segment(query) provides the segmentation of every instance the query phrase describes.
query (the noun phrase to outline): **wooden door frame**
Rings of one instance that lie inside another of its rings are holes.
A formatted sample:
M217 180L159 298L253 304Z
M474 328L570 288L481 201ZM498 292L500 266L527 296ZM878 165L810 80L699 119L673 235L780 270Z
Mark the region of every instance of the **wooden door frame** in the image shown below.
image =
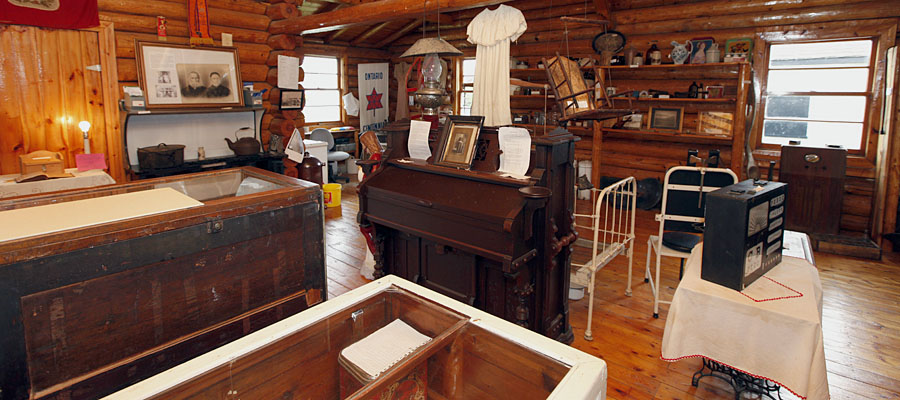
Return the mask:
M97 33L100 58L101 89L103 102L107 154L109 162L109 175L119 183L124 183L126 179L125 171L124 148L121 132L118 103L118 81L114 25L111 21L100 21L99 27L87 28L82 30Z

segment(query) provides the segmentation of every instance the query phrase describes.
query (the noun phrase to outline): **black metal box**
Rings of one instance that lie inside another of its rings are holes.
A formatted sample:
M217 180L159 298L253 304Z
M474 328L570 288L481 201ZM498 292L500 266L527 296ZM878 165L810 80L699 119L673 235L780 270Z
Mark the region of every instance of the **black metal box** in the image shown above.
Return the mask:
M707 196L701 278L740 291L780 263L783 239L785 202L787 187L785 183L748 180L710 192Z

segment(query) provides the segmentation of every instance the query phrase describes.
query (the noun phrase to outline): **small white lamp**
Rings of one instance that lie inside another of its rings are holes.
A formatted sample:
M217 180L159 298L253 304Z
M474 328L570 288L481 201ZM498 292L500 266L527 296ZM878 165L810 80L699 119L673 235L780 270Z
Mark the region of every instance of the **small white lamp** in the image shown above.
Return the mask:
M91 125L89 121L84 120L79 122L78 126L83 133L84 145L84 154L90 154L90 149L89 138L88 133L91 127Z

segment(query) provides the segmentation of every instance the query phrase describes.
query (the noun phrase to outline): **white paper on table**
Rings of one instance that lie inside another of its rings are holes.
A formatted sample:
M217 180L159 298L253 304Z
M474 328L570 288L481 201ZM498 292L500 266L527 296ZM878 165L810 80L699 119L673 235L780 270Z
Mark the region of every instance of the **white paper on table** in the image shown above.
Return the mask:
M415 159L426 160L432 155L428 142L429 133L432 122L426 121L411 120L410 123L410 130L408 142L408 150L411 158Z
M510 174L516 176L525 176L530 164L531 137L527 129L515 127L501 127L498 134L499 140L499 146L501 151L500 158L500 164L498 172Z
M278 80L278 87L286 89L298 89L299 77L299 58L295 57L279 55L278 58L278 68L277 72Z

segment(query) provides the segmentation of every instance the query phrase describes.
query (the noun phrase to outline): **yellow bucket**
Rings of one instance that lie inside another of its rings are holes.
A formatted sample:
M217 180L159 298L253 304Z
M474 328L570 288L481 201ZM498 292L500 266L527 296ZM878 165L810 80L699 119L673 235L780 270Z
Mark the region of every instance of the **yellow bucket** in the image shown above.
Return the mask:
M340 207L341 203L341 185L334 183L330 183L328 184L324 184L323 187L324 203L326 208L336 207Z

